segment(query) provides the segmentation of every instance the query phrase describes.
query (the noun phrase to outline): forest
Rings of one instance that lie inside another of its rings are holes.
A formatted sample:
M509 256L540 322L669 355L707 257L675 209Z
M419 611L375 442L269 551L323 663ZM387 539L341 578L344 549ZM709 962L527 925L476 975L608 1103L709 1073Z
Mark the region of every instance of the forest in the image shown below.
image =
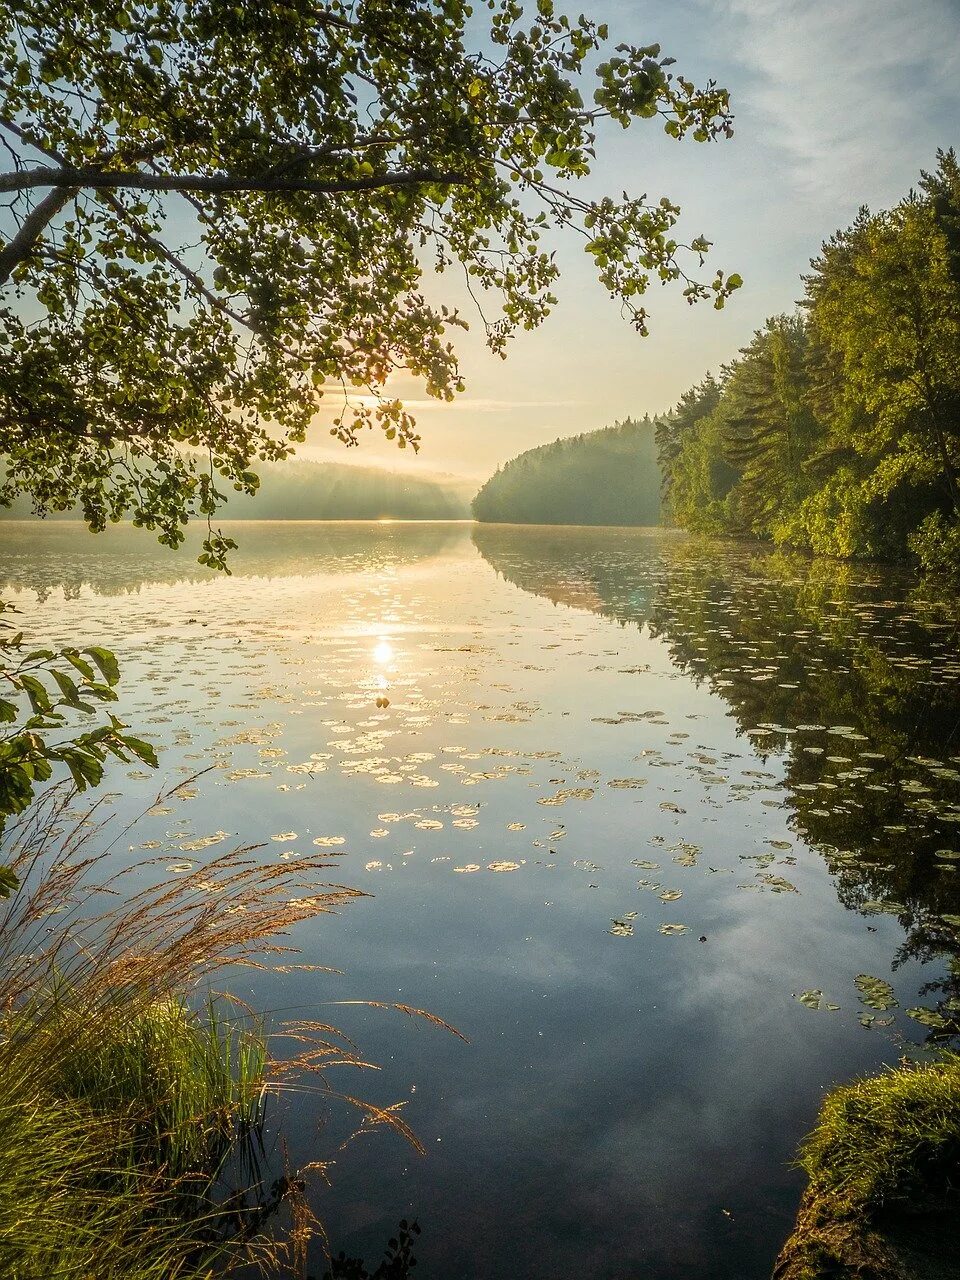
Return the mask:
M825 242L804 280L798 311L770 318L735 359L685 392L674 411L657 421L656 434L668 518L692 532L757 538L827 556L913 562L926 573L958 569L960 562L960 168L953 150L938 152L938 164L892 209L874 213L863 207L852 225Z
M506 463L482 487L471 504L475 518L480 522L589 525L656 525L660 518L660 488L654 422L647 416L640 420L628 419L603 429L556 441L527 451Z

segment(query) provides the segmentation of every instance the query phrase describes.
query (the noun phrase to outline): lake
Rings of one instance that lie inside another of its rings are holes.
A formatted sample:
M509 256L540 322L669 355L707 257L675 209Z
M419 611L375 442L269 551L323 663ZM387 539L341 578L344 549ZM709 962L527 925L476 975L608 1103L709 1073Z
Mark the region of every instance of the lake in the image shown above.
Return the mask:
M956 601L885 567L816 562L755 547L697 542L670 531L383 523L237 523L233 577L216 577L132 529L90 537L79 524L0 524L2 597L19 605L30 641L105 644L122 658L121 714L161 749L161 776L123 765L109 775L118 823L151 809L158 789L209 768L159 813L139 819L123 856L169 852L171 876L235 842L261 841L264 860L329 849L332 879L370 895L298 929L299 959L340 973L251 971L233 989L272 1016L310 1016L337 1023L381 1071L340 1074L337 1086L383 1105L400 1101L427 1154L382 1131L340 1147L349 1123L339 1107L308 1094L282 1103L292 1162L329 1159L332 1185L317 1201L334 1247L375 1260L402 1217L419 1219L418 1272L426 1280L546 1280L573 1273L594 1280L763 1280L791 1226L804 1179L790 1164L826 1088L956 1029L960 1000L960 617ZM453 1023L466 1042L420 1019L347 1001L412 1004Z

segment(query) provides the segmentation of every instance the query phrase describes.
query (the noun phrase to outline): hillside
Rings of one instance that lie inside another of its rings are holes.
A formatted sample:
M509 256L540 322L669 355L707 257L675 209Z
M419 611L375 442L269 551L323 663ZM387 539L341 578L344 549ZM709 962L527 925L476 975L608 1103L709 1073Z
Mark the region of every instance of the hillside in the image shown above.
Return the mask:
M526 451L503 466L482 487L472 502L474 517L481 522L588 525L655 525L660 519L660 477L654 433L655 424L648 416L641 420L628 419L607 428L567 438Z
M293 459L280 463L259 463L255 468L262 484L254 497L234 493L229 484L221 483L229 498L220 511L220 518L275 520L453 519L468 518L471 484L456 477L418 476L343 463ZM0 518L25 518L33 514L26 499L18 499L10 508L0 508ZM77 518L76 510L61 514L66 518Z
M258 469L262 485L254 498L231 494L224 513L228 518L279 519L448 519L469 518L469 485L455 477L418 476L375 467L364 467L343 463L290 460L279 464L261 464Z

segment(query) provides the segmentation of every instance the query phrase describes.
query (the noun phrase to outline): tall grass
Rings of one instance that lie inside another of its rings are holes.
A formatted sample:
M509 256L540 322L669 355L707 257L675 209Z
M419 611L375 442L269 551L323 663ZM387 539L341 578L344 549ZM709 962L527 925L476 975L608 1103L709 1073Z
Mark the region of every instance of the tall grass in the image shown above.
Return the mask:
M4 1049L11 1060L26 1054L44 1065L45 1085L58 1099L69 1099L91 1113L124 1117L128 1146L125 1163L136 1167L151 1162L175 1178L200 1170L218 1171L239 1136L250 1133L259 1125L266 1059L266 1044L258 1032L241 1027L224 1015L223 1001L210 1000L201 1018L182 999L160 998L133 1008L88 1011L82 990L59 981L4 1020Z
M246 1031L225 1041L218 1020L205 1021L170 999L88 1013L81 990L58 983L55 991L4 1017L0 1054L0 1273L25 1280L43 1277L200 1276L220 1261L226 1265L242 1232L240 1220L218 1193L221 1171L232 1150L257 1131L264 1042Z
M289 935L296 925L363 895L325 880L323 856L264 864L250 845L214 856L203 867L170 878L163 858L118 865L115 852L126 831L111 832L100 803L76 818L68 794L52 790L8 833L5 857L21 886L0 908L0 1275L16 1280L150 1280L199 1280L251 1259L263 1265L302 1267L308 1241L319 1226L303 1195L304 1177L318 1164L266 1183L257 1147L266 1095L306 1084L347 1099L362 1110L362 1127L387 1125L419 1145L395 1108L378 1108L332 1088L327 1073L332 1066L368 1067L345 1039L330 1025L305 1021L281 1024L267 1035L248 1012L207 996L196 1012L197 996L233 965L264 966L293 950ZM263 1222L281 1200L288 1204L288 1229L280 1237L266 1233ZM231 1185L225 1173L240 1169L241 1185Z
M800 1163L810 1178L811 1192L828 1200L835 1214L872 1214L885 1209L926 1211L955 1203L960 1179L960 1055L946 1052L939 1060L921 1063L909 1061L834 1089L823 1100L816 1125L801 1147Z

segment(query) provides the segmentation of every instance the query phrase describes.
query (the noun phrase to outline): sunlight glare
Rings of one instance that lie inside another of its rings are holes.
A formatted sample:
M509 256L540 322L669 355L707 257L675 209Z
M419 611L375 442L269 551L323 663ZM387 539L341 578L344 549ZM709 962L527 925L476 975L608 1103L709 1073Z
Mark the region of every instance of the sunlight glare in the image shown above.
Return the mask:
M376 662L381 665L386 665L392 662L395 656L393 647L389 640L382 637L373 650L373 657Z

